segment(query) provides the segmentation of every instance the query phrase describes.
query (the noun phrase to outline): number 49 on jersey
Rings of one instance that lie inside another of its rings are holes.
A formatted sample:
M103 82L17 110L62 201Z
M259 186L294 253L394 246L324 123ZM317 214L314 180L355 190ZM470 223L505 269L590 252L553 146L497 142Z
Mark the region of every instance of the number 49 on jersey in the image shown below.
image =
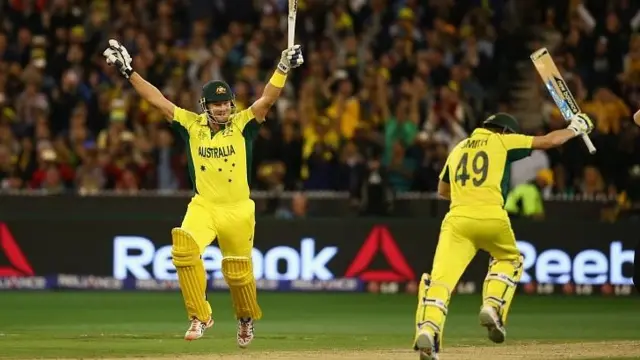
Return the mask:
M489 165L489 157L485 151L478 151L471 160L471 166L469 166L469 153L465 152L460 159L455 172L455 181L460 184L461 187L467 186L467 183L470 179L474 187L479 187L487 180Z

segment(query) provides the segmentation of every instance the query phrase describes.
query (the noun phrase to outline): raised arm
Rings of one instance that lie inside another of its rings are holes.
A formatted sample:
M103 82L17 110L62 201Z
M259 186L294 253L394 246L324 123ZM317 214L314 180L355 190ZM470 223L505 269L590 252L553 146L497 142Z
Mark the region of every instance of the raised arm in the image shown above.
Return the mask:
M124 78L128 79L136 91L140 96L162 112L166 119L171 122L174 116L175 105L163 96L159 89L158 89L133 70L132 65L132 59L126 48L117 41L112 39L109 42L109 47L102 53L108 64L117 68L119 72Z
M568 127L565 129L556 130L545 135L533 137L532 146L533 149L542 149L544 150L560 146L569 140L579 135L588 134L593 130L593 124L590 118L585 114L579 114L574 117Z
M507 159L510 161L517 161L530 155L533 149L540 149L544 150L560 146L569 140L579 135L590 133L593 128L593 124L587 115L582 113L575 116L569 125L566 129L557 130L543 136L528 136L520 134L516 134L510 133L501 135L501 140L507 152Z
M545 150L557 147L562 145L569 140L575 137L576 135L574 132L568 129L559 129L551 132L543 136L537 136L533 137L532 148Z
M298 67L303 64L304 61L300 45L295 45L287 49L282 52L281 59L269 82L265 87L261 97L256 100L250 107L255 117L256 121L260 122L264 121L269 110L279 97L281 92L285 85L287 75L290 69Z
M173 120L175 108L175 105L164 96L157 87L151 84L136 72L133 72L129 80L136 91L140 96L162 112L166 120L170 122Z

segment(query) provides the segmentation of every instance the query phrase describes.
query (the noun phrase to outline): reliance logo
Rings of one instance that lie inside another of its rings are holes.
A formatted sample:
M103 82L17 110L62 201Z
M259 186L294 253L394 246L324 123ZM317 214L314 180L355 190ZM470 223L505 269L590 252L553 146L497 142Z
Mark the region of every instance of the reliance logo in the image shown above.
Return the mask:
M345 273L345 277L350 278L359 278L364 281L389 282L393 282L410 281L415 280L416 276L394 239L386 226L375 226ZM392 269L388 270L367 270L378 252L382 252Z
M34 276L35 274L30 264L15 240L8 227L5 223L0 223L0 247L2 252L4 253L10 264L9 266L0 266L0 277L18 276Z

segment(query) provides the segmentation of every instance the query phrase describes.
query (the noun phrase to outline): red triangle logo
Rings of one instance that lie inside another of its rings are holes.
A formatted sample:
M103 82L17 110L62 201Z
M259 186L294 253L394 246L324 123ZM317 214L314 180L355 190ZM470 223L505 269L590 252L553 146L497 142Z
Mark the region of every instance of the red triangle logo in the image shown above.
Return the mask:
M11 266L0 266L0 276L35 276L34 272L31 266L16 242L7 225L3 223L0 223L0 247L5 254L10 263Z
M409 265L393 237L386 226L379 225L374 227L356 256L346 271L345 277L358 278L364 281L411 281L415 280L415 274L413 270ZM374 257L381 250L392 269L388 270L367 270Z

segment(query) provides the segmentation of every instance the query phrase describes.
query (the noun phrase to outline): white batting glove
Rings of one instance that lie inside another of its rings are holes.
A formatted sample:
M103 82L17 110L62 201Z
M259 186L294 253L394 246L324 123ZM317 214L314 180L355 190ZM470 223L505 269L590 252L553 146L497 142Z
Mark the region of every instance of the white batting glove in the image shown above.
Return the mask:
M284 73L288 73L290 69L300 67L304 62L301 45L295 45L283 51L281 57L280 61L278 65L278 69Z
M573 131L577 135L585 134L589 134L593 130L594 126L592 121L587 114L581 113L574 116L571 120L567 128Z
M110 38L109 43L109 47L103 52L103 56L104 56L108 65L112 66L116 66L121 75L127 79L129 79L133 72L133 69L131 65L132 59L127 50L127 49L116 40Z

